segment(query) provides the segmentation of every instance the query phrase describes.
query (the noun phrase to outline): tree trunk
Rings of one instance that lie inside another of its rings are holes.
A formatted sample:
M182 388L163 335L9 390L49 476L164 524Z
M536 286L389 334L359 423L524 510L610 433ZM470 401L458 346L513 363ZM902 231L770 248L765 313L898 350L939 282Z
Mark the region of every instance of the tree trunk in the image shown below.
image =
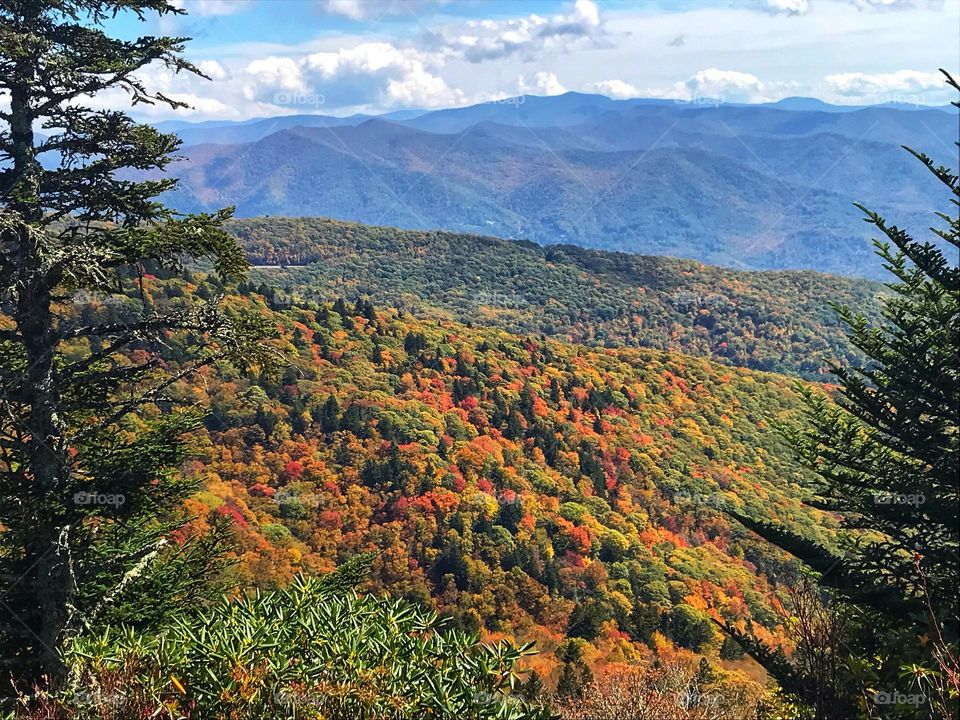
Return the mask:
M26 407L27 453L31 470L28 507L34 508L33 516L24 520L36 523L25 548L25 566L32 568L22 582L30 584L38 613L36 623L26 622L41 644L42 670L55 679L63 671L59 655L60 641L73 595L73 584L67 545L68 536L65 482L69 469L56 375L55 353L57 340L51 305L54 279L44 261L43 209L39 200L40 166L36 156L33 131L34 109L31 105L31 87L35 72L33 58L23 57L17 64L16 85L11 88L10 129L13 152L13 181L9 191L9 209L18 215L21 221L17 297L14 319L26 352L26 367L20 394ZM36 14L23 18L27 27L35 20ZM36 6L28 5L28 12L38 13Z

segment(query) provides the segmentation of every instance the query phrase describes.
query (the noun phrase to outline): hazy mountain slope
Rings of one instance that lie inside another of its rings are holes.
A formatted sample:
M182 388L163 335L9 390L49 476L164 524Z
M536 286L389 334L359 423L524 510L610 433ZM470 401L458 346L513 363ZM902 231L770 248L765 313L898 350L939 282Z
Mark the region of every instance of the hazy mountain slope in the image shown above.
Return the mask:
M526 98L522 104L497 103L425 114L404 122L362 118L332 119L314 116L312 122L342 124L319 127L297 125L242 144L187 146L184 161L171 168L183 181L168 199L182 211L195 211L235 204L239 217L266 214L328 216L374 224L468 232L687 258L744 269L799 268L870 277L882 276L882 267L873 255L869 232L851 203L864 202L909 230L923 233L930 222L931 195L941 191L920 166L893 141L912 144L940 160L957 132L957 116L938 109L907 111L879 107L847 112L791 111L759 106L704 106L612 100L600 97L570 94L552 98ZM236 126L198 130L210 134L265 132L271 120L263 120ZM275 122L288 124L304 118L280 118Z
M209 125L198 124L197 126L181 125L169 129L178 135L185 145L214 144L241 144L255 141L277 132L295 127L333 127L357 124L365 121L367 117L355 116L344 118L320 115L293 115L259 119L238 123L220 123Z
M796 104L783 106L761 105L733 105L637 99L616 101L600 96L569 93L560 96L546 97L525 96L514 100L425 113L405 123L410 127L437 132L461 132L479 122L486 121L533 128L554 126L566 128L581 136L602 137L615 148L645 147L670 128L703 132L719 136L765 133L781 137L801 137L822 133L838 134L854 141L869 141L924 146L932 144L947 152L957 133L957 115L950 107L913 110L886 107L868 107L837 112L833 105L826 109L819 105Z
M715 134L719 136L762 133L782 137L802 137L823 133L842 135L854 142L869 141L925 147L930 147L931 152L948 150L950 141L957 136L957 114L935 109L912 112L885 108L873 107L847 113L825 112L801 112L742 106L722 106L717 108L701 107L688 110L689 116L696 121L719 126Z
M856 275L879 274L879 263L874 263L867 231L850 202L865 198L910 228L926 221L915 207L882 200L864 187L851 196L777 178L765 172L765 162L696 149L658 148L648 152L602 152L511 144L501 138L426 135L401 129L386 138L379 127L352 127L349 145L326 130L299 129L277 133L248 146L192 148L189 161L174 168L183 183L168 199L181 210L205 210L236 204L239 216L274 215L319 215L420 229L440 228L530 239L546 244L565 242L616 250L685 257L711 263L746 268L809 268Z
M743 268L809 267L853 274L871 260L871 250L846 198L819 189L779 182L748 164L712 153L678 149L656 149L641 155L635 153L601 154L578 151L563 151L542 157L503 204L524 218L534 217L509 235L532 238L541 242L567 242L605 249L690 258L704 262ZM792 208L790 203L803 196L803 207Z
M193 150L191 160L177 165L175 171L181 178L181 186L170 194L170 202L180 209L206 210L227 205L236 205L240 216L288 214L294 205L305 215L328 214L343 217L360 217L369 221L428 227L444 225L443 220L468 206L475 213L495 218L502 210L470 190L423 173L415 173L359 156L349 149L338 149L306 138L297 131L282 131L251 145L227 146L202 146Z
M895 151L887 144L863 140L853 145L843 136L825 133L812 136L800 142L787 138L751 135L721 137L701 134L683 133L674 135L673 141L680 147L720 154L773 176L782 182L797 186L814 187L844 196L849 202L858 201L877 206L886 213L927 208L931 195L942 194L946 200L945 188L914 158L899 148ZM785 198L787 203L798 198ZM925 216L922 224L929 224Z
M406 124L414 128L443 133L459 132L479 122L494 122L513 125L525 125L537 127L548 126L562 127L576 125L616 109L627 107L641 101L618 101L605 96L570 92L562 95L549 97L526 95L460 108L436 110L409 120Z
M309 264L305 267L256 271L253 282L287 297L329 300L338 297L369 297L378 303L503 327L515 332L549 335L578 343L653 347L709 357L728 364L820 377L825 358L854 356L828 302L835 300L873 315L880 284L806 272L738 272L685 261L582 249L572 246L541 247L531 243L441 232L413 232L312 218L261 218L237 221L231 227L255 264Z

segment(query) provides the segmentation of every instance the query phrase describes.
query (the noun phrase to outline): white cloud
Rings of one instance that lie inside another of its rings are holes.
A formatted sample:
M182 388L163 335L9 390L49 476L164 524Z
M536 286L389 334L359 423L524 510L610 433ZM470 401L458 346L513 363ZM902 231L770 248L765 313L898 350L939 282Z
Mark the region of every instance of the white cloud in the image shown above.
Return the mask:
M426 72L422 67L415 67L399 79L392 79L388 82L386 90L387 106L396 106L425 108L457 106L466 104L467 98L461 90L450 87L443 78Z
M591 26L599 26L600 22L599 9L596 3L592 0L576 0L574 7L574 16L581 19Z
M587 92L596 93L619 99L640 97L641 92L638 88L631 84L619 79L612 79L588 84L583 88Z
M196 120L209 118L240 119L242 115L236 104L196 92L169 91L161 90L166 97L186 105L174 111L167 103L159 102L149 105L145 103L138 104L136 115L142 119L159 120L171 118ZM70 103L98 110L115 110L119 108L130 108L130 95L119 89L113 89L91 97L81 97ZM159 84L148 82L148 88L157 89Z
M258 86L276 91L303 91L307 89L301 70L301 64L292 58L272 56L250 62L243 71ZM253 95L259 88L250 90Z
M676 83L668 91L652 90L646 94L655 97L660 97L691 101L740 102L762 102L770 99L766 94L765 84L752 74L715 68L709 68L698 72L685 81Z
M539 95L550 96L564 94L567 90L560 82L555 74L550 72L541 71L534 74L532 80L528 81L522 74L518 78L518 90L520 94Z
M790 95L795 95L802 86L798 82L790 80L772 81L763 81L750 73L712 68L699 71L685 81L677 82L667 89L648 89L642 92L634 88L637 92L632 96L652 97L707 104L728 103L756 103L774 101Z
M697 73L684 83L691 97L719 98L724 101L737 100L749 100L761 98L763 94L763 83L755 76L748 73L710 68Z
M810 10L810 5L809 0L764 0L763 4L765 9L769 12L775 14L783 14L795 16L807 14Z
M205 60L197 63L198 69L213 81L221 81L226 80L229 76L229 71L220 63L214 60Z
M337 15L341 15L354 20L360 20L367 17L367 9L361 0L327 0L320 5L328 13Z
M839 1L856 7L861 10L874 10L878 11L893 10L908 10L925 7L935 8L943 4L943 0L839 0ZM812 8L812 0L758 0L761 9L771 14L781 14L793 16L800 16L808 14ZM818 4L825 0L818 0Z
M917 96L932 91L941 91L944 87L944 80L942 75L938 73L909 70L901 70L883 74L845 73L829 75L824 78L825 83L835 92L842 96L860 99L871 102L882 102L889 101L912 102L917 100Z
M576 0L569 12L548 17L535 14L519 18L471 20L461 23L444 25L428 35L425 42L440 52L455 57L461 57L471 62L491 61L517 55L526 60L538 59L544 52L566 52L575 48L602 44L605 33L597 4L592 0Z
M448 107L466 104L471 99L462 90L450 86L440 73L444 59L387 43L360 43L327 52L267 55L253 60L233 59L197 61L197 66L212 82L188 73L174 74L157 62L137 74L149 89L188 104L192 108L174 111L162 103L138 106L134 114L146 119L189 118L240 119L301 113L347 114L401 107ZM129 107L129 96L119 90L101 94L86 102L89 106L107 108Z
M192 93L175 93L168 94L171 99L188 104L188 109L181 111L188 115L212 116L228 116L233 114L230 107L223 102L215 98L202 96Z
M386 107L403 106L432 107L460 105L467 100L461 91L450 87L444 79L432 69L442 61L409 48L399 48L389 43L362 43L355 46L329 52L314 53L297 59L273 56L250 62L244 72L248 79L245 92L249 98L282 106L312 106L329 105L333 107L377 105Z
M402 50L388 43L365 43L349 48L345 48L335 52L324 52L312 54L306 57L302 64L308 72L314 73L325 79L348 73L374 73L394 69L408 72L412 67L424 65L418 52L407 50Z
M861 10L885 11L900 10L910 10L923 7L936 8L942 5L944 0L837 0L843 3L854 6ZM758 4L759 9L773 15L803 16L811 12L812 6L812 0L755 0ZM824 2L824 0L818 0L817 4Z

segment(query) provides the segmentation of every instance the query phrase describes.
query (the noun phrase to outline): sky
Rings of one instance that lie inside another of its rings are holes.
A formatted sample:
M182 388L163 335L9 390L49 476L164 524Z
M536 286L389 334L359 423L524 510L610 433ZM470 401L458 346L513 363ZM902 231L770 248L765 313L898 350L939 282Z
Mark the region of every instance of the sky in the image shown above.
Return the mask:
M175 113L163 106L139 106L134 113L144 119L222 120L309 113L336 115L461 106L525 94L550 95L572 91L598 93L617 98L638 97L672 98L681 101L765 102L800 95L840 104L868 104L894 101L915 104L944 104L952 100L937 69L960 73L960 0L172 0L189 14L142 21L127 16L114 19L108 31L126 37L160 33L190 36L186 54L210 79L171 74L153 66L140 73L149 85L193 106ZM122 104L124 98L107 95L97 99L104 107Z

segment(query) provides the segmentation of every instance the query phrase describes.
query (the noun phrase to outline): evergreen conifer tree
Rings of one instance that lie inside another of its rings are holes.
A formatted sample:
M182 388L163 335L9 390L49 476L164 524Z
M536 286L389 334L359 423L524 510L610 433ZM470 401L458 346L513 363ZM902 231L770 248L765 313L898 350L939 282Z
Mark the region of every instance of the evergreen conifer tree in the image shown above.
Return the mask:
M81 632L113 619L147 627L195 600L203 573L211 572L209 545L175 542L170 534L185 522L176 509L196 485L176 472L187 452L183 434L201 426L200 412L176 410L177 384L202 367L226 360L242 366L264 360L261 322L224 312L216 297L175 310L153 305L143 286L146 272L167 276L182 270L184 260L202 258L225 280L241 279L248 267L238 244L221 226L231 212L180 216L155 199L177 182L167 178L134 180L132 171L159 176L180 142L115 110L100 110L91 99L104 92L126 92L132 104L184 105L147 87L137 73L157 64L174 73L202 74L181 55L186 38L149 36L131 40L111 37L103 28L115 15L170 16L184 12L168 0L4 0L0 5L0 91L10 102L0 113L0 313L5 320L0 335L0 570L5 592L0 610L0 660L18 681L31 682L43 673L55 679L62 671L62 650ZM78 310L92 298L103 307L92 323ZM177 357L161 357L162 347L177 348Z
M874 662L873 681L894 688L904 668L912 668L913 682L923 683L956 672L958 621L957 615L960 454L958 433L960 400L960 269L956 258L960 242L960 188L957 175L921 153L907 148L951 193L952 210L935 214L947 226L931 228L935 242L920 242L863 205L857 205L886 240L875 242L878 254L895 278L883 303L883 323L878 327L848 308L836 308L849 330L851 342L870 360L861 366L833 366L839 386L834 398L806 388L809 426L790 435L800 459L817 476L807 504L838 514L843 524L843 544L838 550L828 548L770 522L737 514L746 526L793 555L817 574L820 586L858 615L858 630L851 635L847 650L858 661ZM736 634L739 640L791 690L809 686L782 654L761 647L751 638ZM948 84L959 91L956 81L944 71Z

